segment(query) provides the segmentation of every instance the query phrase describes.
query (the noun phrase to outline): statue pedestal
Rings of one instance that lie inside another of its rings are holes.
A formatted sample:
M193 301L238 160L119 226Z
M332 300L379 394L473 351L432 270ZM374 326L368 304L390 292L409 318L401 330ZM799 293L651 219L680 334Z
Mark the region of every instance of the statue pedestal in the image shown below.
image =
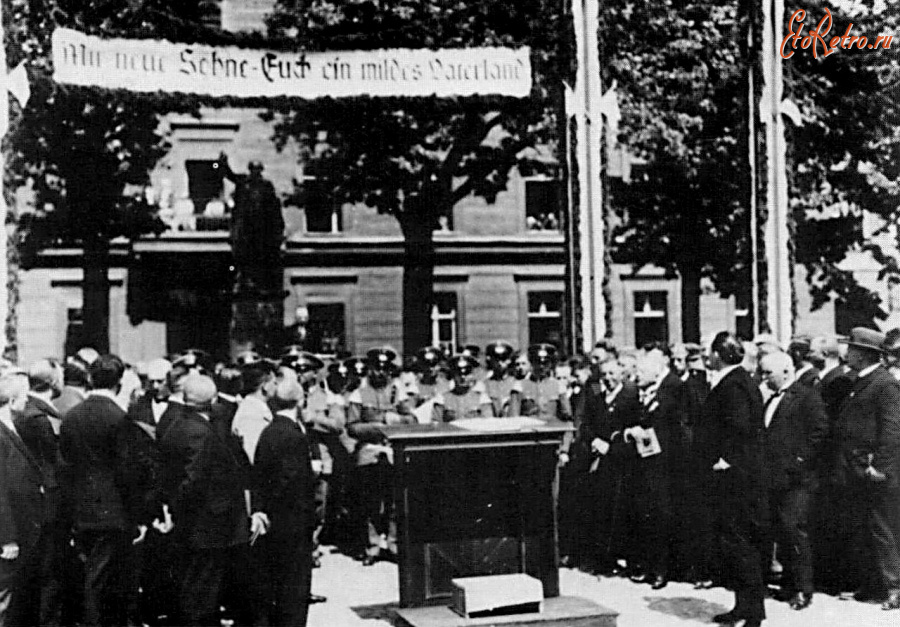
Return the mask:
M281 338L283 334L284 314L284 295L249 295L240 293L235 295L232 307L232 316L230 330L230 342L232 359L246 350L253 350L263 355L272 356L281 349Z

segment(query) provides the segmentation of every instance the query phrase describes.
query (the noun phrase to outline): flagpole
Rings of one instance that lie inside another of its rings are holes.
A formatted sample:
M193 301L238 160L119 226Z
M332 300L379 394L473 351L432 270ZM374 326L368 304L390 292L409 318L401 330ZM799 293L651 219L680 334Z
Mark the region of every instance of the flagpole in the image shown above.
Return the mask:
M9 296L8 283L9 279L8 256L8 246L9 232L6 226L7 222L8 210L4 189L4 180L6 172L4 153L0 149L0 224L4 227L0 242L0 319L3 323L3 330L0 334L0 356L5 355L7 348L7 326L9 322ZM0 130L0 144L5 136L9 125L9 100L8 85L9 81L5 49L5 35L2 18L2 1L0 1L0 100Z

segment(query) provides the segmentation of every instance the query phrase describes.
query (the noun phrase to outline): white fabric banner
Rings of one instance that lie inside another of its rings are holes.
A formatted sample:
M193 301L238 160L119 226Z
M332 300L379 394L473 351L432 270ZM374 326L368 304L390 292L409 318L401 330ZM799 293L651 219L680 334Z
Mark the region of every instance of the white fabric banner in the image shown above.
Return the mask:
M218 47L150 40L105 39L58 27L52 37L54 80L61 83L145 92L180 92L213 96L254 97L290 96L303 98L368 96L387 97L501 95L521 98L529 96L532 84L529 48L483 48L428 50L407 49L303 53Z

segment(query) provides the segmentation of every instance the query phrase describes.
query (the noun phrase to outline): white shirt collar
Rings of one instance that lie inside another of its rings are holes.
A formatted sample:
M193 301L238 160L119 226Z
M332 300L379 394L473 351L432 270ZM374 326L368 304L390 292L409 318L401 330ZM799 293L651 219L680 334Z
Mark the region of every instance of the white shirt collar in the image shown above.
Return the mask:
M795 375L796 379L798 379L804 374L808 371L812 370L813 366L810 364L805 364L805 365L796 371Z
M230 402L235 403L239 402L239 400L236 396L232 395L226 394L220 392L216 395L219 399Z
M609 391L605 395L605 399L608 403L613 401L621 391L624 387L624 383L619 383L616 387Z
M858 378L863 378L867 376L873 372L882 364L877 363L860 370L858 374Z
M837 368L840 367L840 364L835 364L830 366L826 366L817 374L820 380L824 379L828 373Z

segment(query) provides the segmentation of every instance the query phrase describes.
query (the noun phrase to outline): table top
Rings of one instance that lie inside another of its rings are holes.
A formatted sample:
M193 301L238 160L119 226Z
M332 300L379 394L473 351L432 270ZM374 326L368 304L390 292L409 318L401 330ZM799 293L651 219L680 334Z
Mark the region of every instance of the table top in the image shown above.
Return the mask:
M541 436L555 438L561 438L565 433L574 431L573 423L556 420L541 421L538 423L512 429L499 429L473 430L454 426L454 423L432 423L408 425L383 425L379 427L390 442L402 443L410 441L447 440L495 440L499 438L506 439L531 439L535 436Z

